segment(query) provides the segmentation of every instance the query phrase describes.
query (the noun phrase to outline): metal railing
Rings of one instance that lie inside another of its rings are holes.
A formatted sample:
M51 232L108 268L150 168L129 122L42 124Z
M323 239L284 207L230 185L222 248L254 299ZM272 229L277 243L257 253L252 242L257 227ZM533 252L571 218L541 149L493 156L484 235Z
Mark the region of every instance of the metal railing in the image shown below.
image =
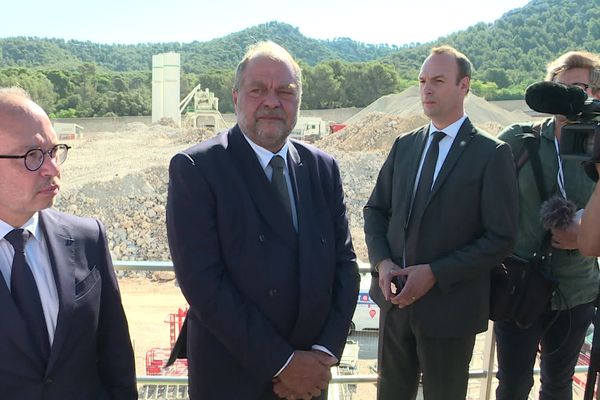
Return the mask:
M494 367L495 351L495 340L492 321L489 322L483 353L483 368L469 370L469 380L474 379L482 379L479 400L490 400L492 389L492 382L498 370ZM169 261L127 261L117 260L112 262L116 271L136 271L140 272L147 271L152 272L165 271L169 271L173 272L173 264ZM138 384L145 385L168 385L187 384L187 376L138 376L137 379ZM333 384L342 384L377 383L377 374L363 374L361 375L333 375L331 382ZM359 263L359 273L370 273L370 267L365 263ZM587 366L578 364L575 368L575 373L583 373L587 371ZM534 377L540 375L540 368L533 368Z

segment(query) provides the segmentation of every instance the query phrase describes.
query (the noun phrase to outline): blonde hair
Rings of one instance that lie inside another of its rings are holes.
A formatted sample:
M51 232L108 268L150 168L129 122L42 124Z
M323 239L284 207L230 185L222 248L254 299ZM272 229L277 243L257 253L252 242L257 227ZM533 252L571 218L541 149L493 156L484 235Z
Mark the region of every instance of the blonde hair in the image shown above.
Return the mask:
M554 81L557 75L565 71L577 68L584 68L589 70L590 74L590 85L596 89L600 87L600 58L595 54L585 51L571 51L562 55L558 58L547 65L546 81Z

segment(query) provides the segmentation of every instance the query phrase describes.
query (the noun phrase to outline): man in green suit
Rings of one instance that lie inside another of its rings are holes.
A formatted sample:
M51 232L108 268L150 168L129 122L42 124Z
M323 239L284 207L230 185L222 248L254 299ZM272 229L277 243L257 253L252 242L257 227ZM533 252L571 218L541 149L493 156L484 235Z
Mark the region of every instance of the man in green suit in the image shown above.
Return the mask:
M423 372L423 390L425 400L458 400L466 397L468 370L476 335L487 328L489 308L489 271L513 249L517 227L517 188L513 157L509 146L474 127L464 112L464 100L469 90L472 65L465 55L448 46L433 49L422 66L419 77L421 99L424 112L432 121L427 125L397 138L381 170L370 198L364 209L366 239L374 277L370 294L382 310L380 323L378 400L416 399L420 373ZM394 295L392 281L395 276L399 287Z

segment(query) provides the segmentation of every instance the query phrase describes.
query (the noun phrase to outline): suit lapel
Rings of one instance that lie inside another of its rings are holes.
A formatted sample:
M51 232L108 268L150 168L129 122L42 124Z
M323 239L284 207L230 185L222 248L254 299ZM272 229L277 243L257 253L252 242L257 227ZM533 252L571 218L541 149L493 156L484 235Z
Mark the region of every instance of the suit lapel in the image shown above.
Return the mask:
M292 222L286 224L281 222L289 218L279 201L275 192L264 172L254 152L243 136L237 125L228 133L229 143L228 149L233 155L232 160L238 166L238 170L244 183L248 186L248 191L258 211L274 232L291 243L296 241L296 234Z
M406 213L406 223L408 223L413 204L417 173L419 168L421 159L423 156L423 151L426 144L429 130L429 126L428 124L415 133L414 139L414 143L411 147L415 150L409 153L411 158L408 162L409 168L406 175L410 180L409 191L404 192L404 195L408 195L406 203L408 205L408 209ZM399 189L404 190L404 185L398 185ZM403 171L399 171L402 175Z
M294 194L296 209L296 213L298 225L298 233L302 232L301 223L306 222L306 218L312 215L309 211L309 207L312 202L312 196L309 173L307 168L303 164L299 154L292 141L289 144L287 162L288 160L288 169L290 173L290 178ZM298 189L302 187L302 191Z
M463 123L453 143L432 188L432 191L428 199L428 203L430 202L444 182L460 157L463 152L467 147L476 132L468 117Z
M48 371L50 371L56 361L62 347L67 336L72 321L73 309L75 301L75 271L74 263L77 244L67 226L57 219L49 211L42 211L40 214L40 220L43 228L53 273L57 288L59 303L59 309L56 329L48 363Z

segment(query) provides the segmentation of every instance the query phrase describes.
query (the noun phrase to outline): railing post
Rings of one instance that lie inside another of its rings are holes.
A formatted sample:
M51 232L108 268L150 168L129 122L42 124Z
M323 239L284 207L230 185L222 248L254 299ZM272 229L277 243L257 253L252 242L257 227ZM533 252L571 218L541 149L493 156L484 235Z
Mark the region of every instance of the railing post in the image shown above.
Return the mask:
M488 329L486 333L483 355L483 370L485 374L484 380L481 386L480 395L479 400L489 400L491 395L492 386L492 382L494 378L495 345L494 324L491 320L488 323Z

